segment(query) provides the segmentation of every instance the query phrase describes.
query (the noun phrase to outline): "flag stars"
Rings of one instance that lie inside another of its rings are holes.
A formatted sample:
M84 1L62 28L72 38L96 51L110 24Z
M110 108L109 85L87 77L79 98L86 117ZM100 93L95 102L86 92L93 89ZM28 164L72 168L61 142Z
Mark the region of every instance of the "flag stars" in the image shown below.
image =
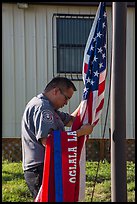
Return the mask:
M91 85L93 85L95 81L91 80Z
M107 13L105 11L103 16L106 18L107 17Z
M87 92L87 88L85 87L83 91L84 91L85 94Z
M97 62L97 58L98 59L95 55L93 61Z
M107 27L106 26L105 21L103 24L103 28Z
M86 88L84 88L83 97L86 99L88 92L89 88L84 87Z
M96 41L96 37L94 37L93 39L94 43Z
M86 79L87 83L90 83L90 78L89 77Z
M102 51L103 51L101 47L100 48L96 48L98 49L98 53L102 53Z
M103 67L103 63L99 63L99 68L102 68Z
M97 37L101 38L102 33L101 35L100 30L97 34Z
M106 57L104 52L102 55L103 60L105 57Z
M97 70L96 72L92 72L95 74L93 75L98 77L99 74Z
M91 45L91 49L93 52L94 48L93 45Z

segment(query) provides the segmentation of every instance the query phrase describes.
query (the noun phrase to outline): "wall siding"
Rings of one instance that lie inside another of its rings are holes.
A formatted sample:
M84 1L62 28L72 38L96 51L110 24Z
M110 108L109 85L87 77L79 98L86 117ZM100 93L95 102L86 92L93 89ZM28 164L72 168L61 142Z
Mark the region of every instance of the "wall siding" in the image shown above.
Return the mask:
M47 82L51 80L53 76L53 52L52 47L53 43L52 34L53 29L52 26L52 18L54 13L84 14L95 14L98 7L87 7L59 6L41 5L29 4L29 9L18 9L16 4L3 3L2 6L2 90L2 134L3 138L20 138L21 119L26 103L35 95L39 93L44 89ZM135 88L135 62L134 64L135 56L135 12L134 7L128 8L127 17L127 57L126 61L127 67L127 79L126 77L127 85L126 90L127 94L126 98L127 110L127 139L133 139L135 136L134 128L135 130L135 102L134 104L135 96L134 92ZM111 59L112 13L111 7L107 7L108 23L108 75L106 83L105 102L103 111L100 119L91 136L93 138L101 138L104 130L105 119L108 101L108 91L109 91ZM78 105L80 103L83 89L83 81L74 81L77 88L77 90L67 106L66 105L62 110L72 113ZM110 118L110 108L106 125L105 138L109 138Z

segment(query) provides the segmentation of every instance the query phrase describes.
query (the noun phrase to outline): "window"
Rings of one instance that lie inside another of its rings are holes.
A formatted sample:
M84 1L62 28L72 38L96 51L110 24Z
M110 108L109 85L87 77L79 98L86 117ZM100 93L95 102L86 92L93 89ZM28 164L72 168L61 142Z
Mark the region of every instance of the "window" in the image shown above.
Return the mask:
M54 71L55 73L55 69L57 74L66 74L71 75L72 80L76 74L78 80L78 76L82 74L82 68L84 52L85 47L89 34L94 18L94 16L84 15L71 15L57 14L59 15L54 15L55 20L56 18L56 23L54 33L53 43L54 55L54 60L56 59L56 63L54 62Z

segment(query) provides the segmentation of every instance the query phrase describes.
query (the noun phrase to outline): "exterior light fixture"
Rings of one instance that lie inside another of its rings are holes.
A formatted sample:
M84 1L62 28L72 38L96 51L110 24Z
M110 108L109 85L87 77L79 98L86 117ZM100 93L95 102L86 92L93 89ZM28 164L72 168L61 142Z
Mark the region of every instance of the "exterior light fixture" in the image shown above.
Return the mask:
M28 7L28 3L17 3L18 8L21 9L27 9Z

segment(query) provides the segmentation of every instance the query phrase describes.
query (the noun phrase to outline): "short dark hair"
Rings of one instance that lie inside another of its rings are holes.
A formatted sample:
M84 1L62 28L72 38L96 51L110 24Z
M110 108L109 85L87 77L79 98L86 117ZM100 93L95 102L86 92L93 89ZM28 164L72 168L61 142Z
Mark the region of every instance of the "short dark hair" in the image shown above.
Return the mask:
M77 91L77 90L73 82L69 79L65 77L61 77L57 76L59 77L54 77L47 85L44 90L44 91L48 92L48 91L52 90L52 89L57 87L64 90L67 89L71 88L75 91Z

